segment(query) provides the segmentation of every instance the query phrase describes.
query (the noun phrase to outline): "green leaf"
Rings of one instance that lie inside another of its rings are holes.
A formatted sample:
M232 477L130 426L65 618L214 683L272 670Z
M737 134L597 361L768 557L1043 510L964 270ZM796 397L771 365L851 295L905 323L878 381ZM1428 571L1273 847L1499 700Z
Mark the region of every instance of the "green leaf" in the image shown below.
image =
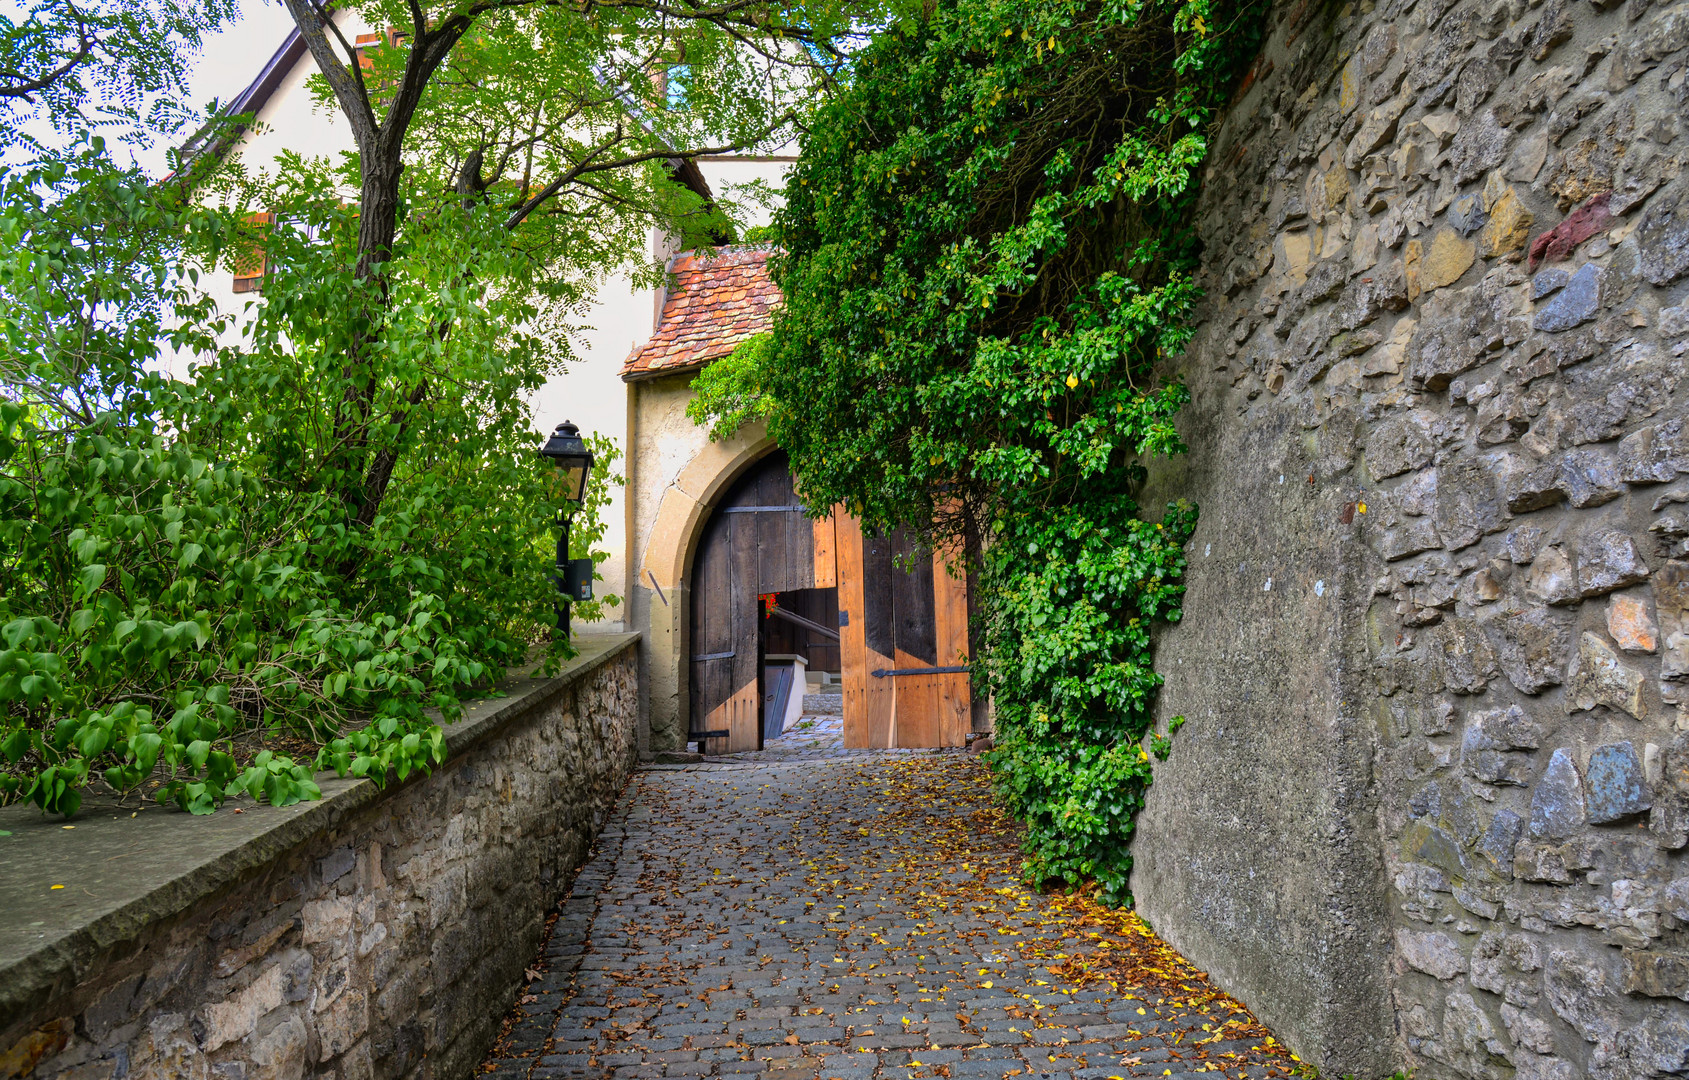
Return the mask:
M84 595L91 595L101 587L107 575L107 565L95 563L85 567L78 573L79 583Z
M0 743L0 751L10 763L15 764L29 751L31 744L29 733L22 728L12 730Z

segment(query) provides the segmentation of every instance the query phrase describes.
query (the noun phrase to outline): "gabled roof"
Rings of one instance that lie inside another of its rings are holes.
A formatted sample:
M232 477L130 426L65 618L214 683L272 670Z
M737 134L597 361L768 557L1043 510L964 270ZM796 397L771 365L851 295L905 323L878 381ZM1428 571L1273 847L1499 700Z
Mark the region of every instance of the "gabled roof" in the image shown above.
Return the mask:
M624 363L621 374L625 381L698 369L732 352L741 342L772 327L772 310L783 298L765 267L772 250L767 248L727 247L709 251L686 252L676 256L668 266L675 283L667 296L657 330L645 344L635 349Z
M284 79L307 54L307 45L295 26L288 33L279 47L246 88L223 106L219 115L226 117L249 113L256 115L265 108ZM184 170L196 157L209 153L214 160L222 158L248 131L247 124L220 131L214 140L211 133L216 131L216 124L207 124L194 134L179 150L179 159Z

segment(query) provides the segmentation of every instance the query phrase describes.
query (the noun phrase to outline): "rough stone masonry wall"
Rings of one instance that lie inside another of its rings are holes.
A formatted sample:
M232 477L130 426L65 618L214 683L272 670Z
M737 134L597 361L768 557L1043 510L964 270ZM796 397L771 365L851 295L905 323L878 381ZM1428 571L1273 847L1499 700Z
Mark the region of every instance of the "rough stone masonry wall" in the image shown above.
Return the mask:
M609 660L448 761L431 776L379 796L227 889L89 960L87 976L29 1017L5 1017L0 1063L34 1080L365 1080L375 1077L461 1080L475 1072L540 941L547 913L561 896L632 765L637 688L633 648L624 646Z
M1220 130L1202 203L1207 304L1200 336L1179 363L1195 397L1186 414L1193 454L1157 473L1152 491L1200 502L1185 618L1160 644L1164 714L1187 716L1142 816L1134 891L1151 922L1326 1069L1375 1074L1414 1064L1428 1077L1621 1078L1689 1074L1689 470L1689 169L1689 3L1651 0L1386 0L1321 7L1303 0L1273 10L1267 44Z

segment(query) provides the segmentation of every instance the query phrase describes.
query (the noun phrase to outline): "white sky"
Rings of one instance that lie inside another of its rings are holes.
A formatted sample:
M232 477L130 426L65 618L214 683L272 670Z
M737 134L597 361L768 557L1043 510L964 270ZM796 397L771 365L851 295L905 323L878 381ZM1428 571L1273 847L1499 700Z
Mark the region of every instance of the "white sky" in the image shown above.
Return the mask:
M294 26L284 7L275 0L242 0L239 20L208 40L192 74L191 101L204 102L213 96L226 101L247 86Z
M245 89L256 76L293 27L292 19L278 0L241 0L240 14L236 21L209 38L195 63L190 77L189 100L201 107L213 98L226 102ZM164 172L163 150L159 148L156 162L142 161L148 172Z
M201 111L213 99L226 103L249 85L285 39L294 24L279 0L241 0L237 19L207 38L199 55L192 61L186 103ZM192 133L189 129L173 140L166 140L151 149L130 155L148 174L158 176L167 172L166 151L174 144L185 140ZM16 0L0 0L0 12L17 21L33 4ZM40 140L50 144L59 140L45 124L28 124L24 126ZM791 145L776 151L783 154L795 152ZM753 214L760 220L767 215Z
M256 76L292 27L292 22L279 0L242 0L238 19L207 39L203 50L193 63L187 100L197 108L214 98L225 102L244 89ZM166 171L165 156L167 144L133 156L149 174L158 175ZM16 21L34 5L13 0L0 0L0 11ZM45 142L56 141L50 129L42 125L28 125L34 135Z

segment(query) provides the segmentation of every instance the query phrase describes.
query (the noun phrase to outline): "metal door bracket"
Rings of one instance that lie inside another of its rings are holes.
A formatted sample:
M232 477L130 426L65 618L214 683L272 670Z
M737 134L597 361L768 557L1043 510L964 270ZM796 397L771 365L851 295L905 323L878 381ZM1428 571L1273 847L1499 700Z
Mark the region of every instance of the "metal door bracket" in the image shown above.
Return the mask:
M903 676L965 673L970 671L970 666L945 666L903 669L877 669L870 673L874 678L879 678Z

